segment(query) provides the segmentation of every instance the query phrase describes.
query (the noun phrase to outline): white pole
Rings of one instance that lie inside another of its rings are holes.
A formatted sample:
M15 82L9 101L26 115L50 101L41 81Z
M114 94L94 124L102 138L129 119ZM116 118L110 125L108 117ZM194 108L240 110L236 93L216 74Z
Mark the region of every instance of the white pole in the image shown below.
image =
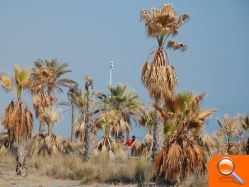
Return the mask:
M109 68L110 77L109 82L109 86L112 86L112 72L114 69L114 62L112 61L110 61ZM110 96L111 98L111 94L110 92Z

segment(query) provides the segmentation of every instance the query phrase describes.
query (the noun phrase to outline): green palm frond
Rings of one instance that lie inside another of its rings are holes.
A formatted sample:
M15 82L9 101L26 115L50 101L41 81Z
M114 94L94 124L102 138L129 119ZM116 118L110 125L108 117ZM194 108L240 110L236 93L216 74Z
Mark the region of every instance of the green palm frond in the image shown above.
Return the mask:
M21 87L27 87L29 82L30 76L30 74L28 70L21 69L20 67L16 66L15 65L14 73L15 71L15 76L14 74L15 78L16 84Z

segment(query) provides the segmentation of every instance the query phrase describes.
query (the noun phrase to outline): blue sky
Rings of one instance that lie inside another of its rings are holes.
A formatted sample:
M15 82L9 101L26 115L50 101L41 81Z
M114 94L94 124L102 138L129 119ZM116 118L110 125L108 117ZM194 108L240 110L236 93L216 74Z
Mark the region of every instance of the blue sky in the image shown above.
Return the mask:
M99 1L61 0L25 1L0 0L0 70L11 74L15 64L31 68L35 59L49 59L56 58L62 62L69 62L72 72L69 76L83 85L83 76L88 75L93 76L96 91L102 90L107 91L108 78L108 64L111 60L115 61L114 84L120 82L128 85L139 93L146 104L150 102L147 92L140 80L140 74L143 64L147 60L152 48L156 46L156 40L147 38L144 25L139 19L140 10L152 7L158 7L166 3L172 3L178 14L188 12L191 17L190 21L181 28L180 34L173 39L188 43L188 49L184 53L173 51L169 51L170 62L175 66L179 80L178 90L191 90L197 93L208 92L208 96L203 104L203 108L216 108L220 110L210 121L206 129L210 133L218 128L214 118L228 114L247 113L249 108L248 86L249 74L249 36L249 2L245 0L213 0L201 1L197 0L183 1L178 0L172 1L161 1L129 0L121 1L113 0ZM64 136L70 136L70 111L64 107L65 113L62 122L54 130ZM4 109L14 95L8 95L0 89L0 116ZM146 130L139 128L133 128L135 133L141 137ZM24 100L30 100L27 93ZM59 97L65 98L65 94ZM36 120L36 130L38 124Z

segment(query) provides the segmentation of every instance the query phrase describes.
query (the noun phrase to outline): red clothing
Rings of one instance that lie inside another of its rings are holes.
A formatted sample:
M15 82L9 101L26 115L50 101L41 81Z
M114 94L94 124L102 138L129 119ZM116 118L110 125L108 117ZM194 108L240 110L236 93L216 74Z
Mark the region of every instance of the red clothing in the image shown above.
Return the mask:
M131 139L128 139L125 145L127 145L127 147L131 147L133 142L132 141Z

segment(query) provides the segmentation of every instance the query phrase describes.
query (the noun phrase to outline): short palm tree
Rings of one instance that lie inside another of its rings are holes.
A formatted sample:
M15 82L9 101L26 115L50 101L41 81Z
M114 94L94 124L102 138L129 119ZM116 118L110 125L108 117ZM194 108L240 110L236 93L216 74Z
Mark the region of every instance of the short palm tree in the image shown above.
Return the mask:
M101 114L97 117L95 122L97 126L104 130L104 137L99 140L96 146L97 151L102 153L105 152L109 154L111 156L115 156L118 152L118 143L110 136L113 134L117 135L118 134L123 131L129 131L129 125L123 121L124 122L120 122L120 120L123 120L121 112L114 109L103 112L101 112Z
M0 75L0 82L5 89L8 90L13 89L17 95L17 101L11 101L7 108L5 110L2 123L4 127L8 130L9 139L12 145L17 146L16 167L16 171L17 175L25 176L28 174L27 171L26 161L27 151L25 147L27 146L27 141L31 138L32 134L33 124L33 117L28 106L23 103L22 99L23 91L28 88L30 79L30 75L29 70L22 69L16 66L14 70L14 76L13 80L7 75Z
M180 183L184 179L192 173L204 174L206 170L206 166L207 158L204 145L202 140L200 136L201 129L202 129L208 117L213 114L217 110L205 110L200 108L200 103L204 98L206 94L201 94L197 96L190 92L181 92L172 99L165 97L165 101L163 106L155 106L156 109L164 122L164 129L165 137L164 148L161 150L156 159L156 167L158 176Z
M110 128L113 130L111 132L117 140L119 138L126 133L127 137L129 137L129 132L132 121L136 122L139 118L141 114L143 109L143 105L139 99L139 96L135 93L129 90L126 86L119 84L115 87L109 87L110 95L106 95L105 93L101 92L97 94L97 98L101 101L98 102L98 106L100 111L100 113L106 113L115 111L120 118L114 123L113 122L114 127Z
M176 12L170 4L166 4L159 9L143 10L141 13L141 18L144 22L147 30L148 37L152 37L157 39L158 45L158 49L154 53L153 59L151 63L146 62L143 67L141 76L143 84L145 85L148 90L151 97L154 98L157 104L160 104L160 99L165 95L168 97L174 97L175 90L177 85L177 78L175 70L173 66L169 62L168 56L166 50L164 49L164 45L169 37L178 34L179 28L181 27L182 23L189 19L189 14L182 14L178 18ZM155 157L161 149L163 144L163 125L155 114L154 136L153 153L152 157L155 158ZM173 41L168 41L167 48L179 49L182 51L186 50L186 45L182 43Z

